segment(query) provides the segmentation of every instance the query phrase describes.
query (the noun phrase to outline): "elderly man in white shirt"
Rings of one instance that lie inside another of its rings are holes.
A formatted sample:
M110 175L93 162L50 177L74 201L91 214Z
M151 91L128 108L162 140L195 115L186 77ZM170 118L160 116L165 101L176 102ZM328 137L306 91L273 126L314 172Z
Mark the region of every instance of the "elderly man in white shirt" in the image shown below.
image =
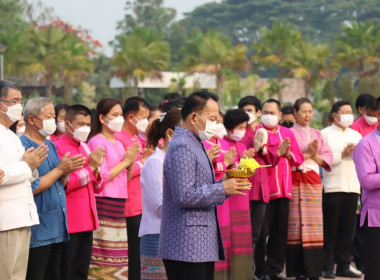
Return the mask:
M26 151L23 147L20 140L9 128L13 123L21 118L22 112L22 96L21 91L18 86L10 82L0 80L0 169L4 172L0 172L0 279L25 279L28 260L30 237L30 227L39 223L38 215L34 201L30 182L38 177L38 173L36 169L47 157L47 146L42 146L37 149L30 149Z
M358 132L348 127L353 123L352 109L349 102L341 101L337 101L333 106L331 111L334 121L332 125L322 130L321 133L333 154L333 159L331 172L324 172L323 181L324 190L323 199L324 239L324 260L323 265L324 277L332 279L335 278L334 270L334 249L336 245L336 261L337 263L336 276L356 278L360 278L361 275L351 270L350 266L351 260L351 247L356 215L357 203L360 192L360 184L358 180L352 156L352 154L357 144L362 138Z

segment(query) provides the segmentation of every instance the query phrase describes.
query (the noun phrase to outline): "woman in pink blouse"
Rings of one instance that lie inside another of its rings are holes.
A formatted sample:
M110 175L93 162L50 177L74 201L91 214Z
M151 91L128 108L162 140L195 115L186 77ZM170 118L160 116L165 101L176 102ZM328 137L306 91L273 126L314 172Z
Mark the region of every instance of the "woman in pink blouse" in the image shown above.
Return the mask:
M92 124L88 145L93 150L102 147L105 151L105 158L100 168L100 172L103 179L102 191L96 194L96 205L98 213L99 223L99 228L94 231L90 273L90 277L108 279L113 277L119 273L123 273L128 266L126 222L124 213L125 201L127 197L127 183L128 179L127 168L131 166L137 157L139 150L137 145L132 147L126 151L121 143L114 138L114 133L120 131L124 122L120 100L112 98L105 98L98 103L94 120Z

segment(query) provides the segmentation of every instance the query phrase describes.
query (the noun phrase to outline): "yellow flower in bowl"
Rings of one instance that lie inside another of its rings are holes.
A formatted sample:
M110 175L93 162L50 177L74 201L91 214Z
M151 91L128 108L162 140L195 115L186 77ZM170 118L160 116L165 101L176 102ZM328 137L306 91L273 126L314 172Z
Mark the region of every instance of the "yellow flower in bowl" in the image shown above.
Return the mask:
M231 169L226 171L227 176L231 178L247 178L252 177L255 173L256 169L261 167L261 166L255 159L251 158L242 158L239 164L236 169Z

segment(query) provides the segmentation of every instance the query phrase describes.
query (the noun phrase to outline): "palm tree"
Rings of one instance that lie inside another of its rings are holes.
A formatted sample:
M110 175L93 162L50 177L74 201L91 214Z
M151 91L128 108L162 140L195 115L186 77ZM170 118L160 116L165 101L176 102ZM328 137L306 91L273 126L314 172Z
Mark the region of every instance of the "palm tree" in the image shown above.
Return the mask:
M269 68L275 67L277 82L280 85L283 78L288 75L291 68L289 68L290 51L294 45L301 40L301 33L290 24L285 24L277 22L274 22L271 29L263 28L259 29L259 40L252 45L256 54L251 57L256 72L260 67ZM282 102L281 94L279 94L279 100Z
M142 27L134 28L130 34L124 34L119 37L120 48L115 54L111 61L115 68L117 76L125 78L132 78L134 87L134 95L139 96L138 83L146 77L160 77L160 73L168 67L170 62L170 48L168 43L162 40L161 36L158 32Z
M73 33L69 35L71 40L67 40L62 47L63 50L61 54L62 55L61 59L62 59L60 66L60 71L64 81L65 87L64 96L64 100L65 104L72 104L72 90L74 85L78 84L84 80L89 74L93 72L94 65L92 60L89 55L90 50L89 46L84 43Z
M367 21L363 23L359 22L352 22L343 28L341 33L336 37L335 46L335 60L342 65L350 68L350 70L357 71L360 77L361 76L372 73L373 74L371 70L375 70L375 73L379 72L379 64L380 58L379 54L380 40L380 26L375 24L371 21ZM373 69L368 69L370 65Z
M317 82L323 79L328 78L335 77L337 72L335 66L329 63L329 60L331 56L331 52L328 46L324 44L319 44L315 45L309 42L301 40L291 49L290 54L290 59L287 63L289 68L292 68L292 73L296 78L300 78L304 80L305 92L305 97L311 98L311 88L316 85Z
M222 84L223 86L223 70L230 69L237 74L240 71L249 69L250 65L247 56L247 47L243 44L239 44L235 46L232 45L231 38L216 31L210 31L202 37L202 39L195 44L197 42L190 41L187 45L188 53L183 62L183 67L184 67L191 71L198 72L203 72L215 75L216 77L216 92L219 98L220 104L223 108Z
M46 97L51 98L52 96L53 79L59 72L62 54L62 46L68 38L66 32L62 29L51 26L46 26L43 28L37 28L31 27L28 32L28 37L30 44L30 54L33 61L25 69L30 73L39 72L43 74L46 82Z

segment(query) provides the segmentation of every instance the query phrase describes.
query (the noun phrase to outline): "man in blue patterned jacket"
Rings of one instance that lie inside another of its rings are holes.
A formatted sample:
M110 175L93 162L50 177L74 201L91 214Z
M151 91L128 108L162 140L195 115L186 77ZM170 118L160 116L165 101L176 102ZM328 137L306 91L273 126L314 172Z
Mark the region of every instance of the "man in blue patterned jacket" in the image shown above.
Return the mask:
M169 280L174 279L179 279L183 280L190 279L204 280L213 279L214 269L214 262L225 258L215 206L223 204L227 196L236 194L243 195L242 190L249 190L251 187L247 180L235 179L229 179L222 182L215 182L213 166L201 141L206 140L215 135L216 122L219 116L219 109L216 95L205 91L200 91L192 94L186 101L182 109L182 115L183 121L182 125L176 128L165 157L164 170L162 219L159 254L163 260Z

